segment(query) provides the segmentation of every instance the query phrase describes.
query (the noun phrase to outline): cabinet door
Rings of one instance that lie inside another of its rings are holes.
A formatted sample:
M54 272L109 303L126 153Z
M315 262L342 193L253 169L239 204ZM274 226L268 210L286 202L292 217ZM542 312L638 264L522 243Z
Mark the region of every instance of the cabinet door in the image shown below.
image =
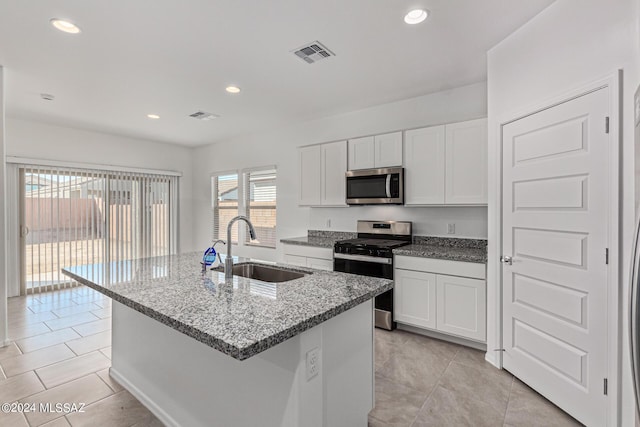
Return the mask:
M486 282L482 280L442 275L437 275L437 330L480 341L486 341Z
M307 266L307 258L302 256L288 254L284 254L284 263L296 266L305 267Z
M320 162L321 146L311 146L309 147L303 147L299 149L299 174L300 184L298 201L299 205L320 205L321 181L321 166Z
M350 170L367 169L374 168L374 140L373 135L369 137L356 138L348 141L348 169Z
M346 206L346 179L345 175L347 168L347 141L340 141L321 145L321 201L321 205L332 206Z
M307 267L316 269L321 270L329 271L333 271L333 260L328 259L324 259L314 258L309 257L308 259L307 257Z
M486 118L464 122L451 124L446 126L446 163L445 168L446 172L445 199L445 204L487 204L488 183L487 170L488 159L487 154L488 150L487 123Z
M374 138L374 166L377 168L397 166L402 166L403 158L402 154L403 150L402 143L402 132L396 132L380 135L376 135Z
M436 329L436 274L406 270L396 269L394 273L394 321L421 327Z
M415 205L444 204L445 200L445 126L436 126L427 128L405 131L405 205Z

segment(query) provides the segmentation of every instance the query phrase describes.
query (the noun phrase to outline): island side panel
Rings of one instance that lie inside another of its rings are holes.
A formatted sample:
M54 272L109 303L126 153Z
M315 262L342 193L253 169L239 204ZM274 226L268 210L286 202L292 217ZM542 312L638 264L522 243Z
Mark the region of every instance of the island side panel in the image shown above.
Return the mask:
M373 299L341 315L322 324L323 342L323 356L324 426L359 426L366 427L368 423L368 417L362 418L362 414L368 414L374 406L374 378L375 374L374 357L374 320Z
M112 376L140 400L167 425L214 426L288 426L367 425L367 414L372 406L373 368L372 301L368 301L245 361L238 361L115 301L113 310ZM306 352L316 347L321 349L321 370L319 376L306 380Z

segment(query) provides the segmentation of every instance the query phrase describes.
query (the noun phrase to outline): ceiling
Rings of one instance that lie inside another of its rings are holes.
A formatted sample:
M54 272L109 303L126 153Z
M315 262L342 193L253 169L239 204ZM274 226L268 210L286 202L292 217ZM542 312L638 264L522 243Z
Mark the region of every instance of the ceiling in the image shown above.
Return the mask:
M554 1L550 0L269 0L91 0L0 0L0 64L6 68L6 104L8 116L190 146L206 144L295 122L345 112L486 80L486 51ZM307 64L290 51L318 39L337 55L314 64ZM82 34L72 35L55 30L48 22L53 17L71 20L82 29ZM403 23L404 14L418 6L432 12L425 22L412 26ZM212 121L200 121L187 116L199 109L222 116ZM243 88L236 96L224 91L230 83ZM53 102L40 99L41 92L55 95ZM151 113L161 116L157 121L145 117Z

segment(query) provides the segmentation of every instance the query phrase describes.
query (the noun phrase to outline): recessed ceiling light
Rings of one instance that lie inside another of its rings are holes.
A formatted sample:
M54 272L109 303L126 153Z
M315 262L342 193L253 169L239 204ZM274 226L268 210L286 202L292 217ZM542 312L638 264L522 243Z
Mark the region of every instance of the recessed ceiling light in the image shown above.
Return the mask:
M405 15L404 19L405 23L412 25L420 23L424 21L428 16L428 12L427 10L419 9L414 9L416 10L412 10Z
M81 32L80 28L71 22L61 19L55 18L51 18L50 22L55 28L61 31L72 34L77 34Z
M226 86L226 91L230 93L236 94L240 92L241 90L239 87L235 86L228 86L227 88Z
M159 119L160 117L159 115L155 114L147 114L147 117L151 119Z

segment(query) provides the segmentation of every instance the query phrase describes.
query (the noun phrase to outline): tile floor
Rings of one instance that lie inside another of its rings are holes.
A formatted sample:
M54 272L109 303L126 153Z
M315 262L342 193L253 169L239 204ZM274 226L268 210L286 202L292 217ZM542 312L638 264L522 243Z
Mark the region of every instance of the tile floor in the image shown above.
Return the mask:
M30 404L51 403L85 403L84 412L68 414L42 411L22 413L5 413L0 410L0 426L97 426L121 427L162 426L161 422L130 394L109 377L108 369L111 364L111 300L86 286L24 297L8 298L9 336L14 342L10 345L0 349L0 403L15 402Z
M484 352L398 330L392 332L376 329L376 404L369 417L369 427L476 426L581 426L579 423L507 372L496 369L484 360Z
M109 377L110 355L111 301L86 286L49 293L9 299L9 334L14 343L0 350L0 402L43 403L85 403L84 413L63 414L52 412L0 413L0 426L97 426L122 427L163 426L160 422L130 394ZM506 372L497 370L486 363L482 352L402 331L389 332L376 329L376 406L369 416L369 427L434 426L580 426L577 422Z

